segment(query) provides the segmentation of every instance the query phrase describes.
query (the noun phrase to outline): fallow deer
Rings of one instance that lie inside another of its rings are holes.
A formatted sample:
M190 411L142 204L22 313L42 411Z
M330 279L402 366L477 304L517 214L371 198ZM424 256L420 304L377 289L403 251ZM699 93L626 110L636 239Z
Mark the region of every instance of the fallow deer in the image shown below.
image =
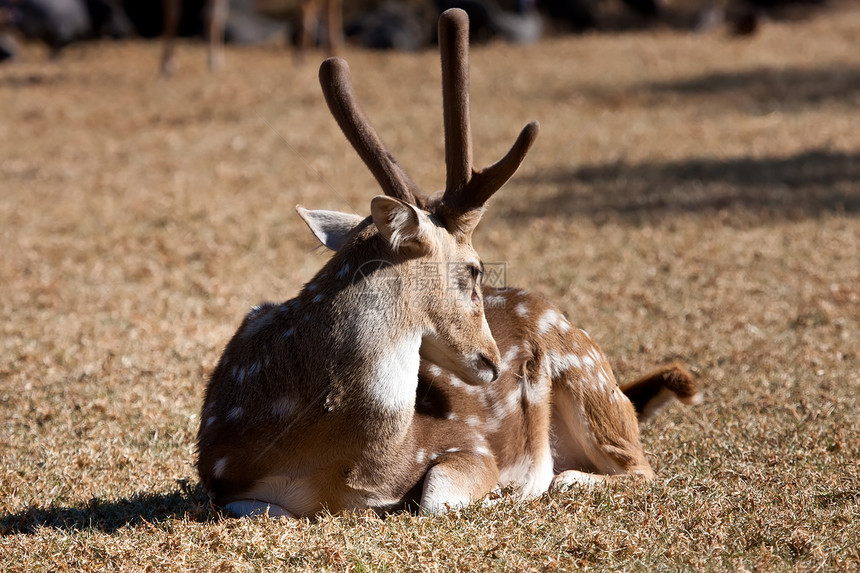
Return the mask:
M498 468L483 439L473 432L456 438L456 445L434 456L420 456L423 446L452 440L446 420L415 414L421 350L432 362L443 365L466 384L490 384L499 377L501 358L484 316L481 283L482 264L471 244L472 233L481 218L485 202L513 175L536 137L539 125L528 123L504 158L482 171L473 171L468 133L468 92L458 85L467 54L451 52L460 45L443 50L443 78L448 184L431 211L399 199L420 191L383 147L358 149L386 192L370 201L371 215L356 225L341 226L332 212L297 209L304 220L326 243L337 247L335 254L295 298L282 304L267 303L252 309L226 347L206 387L197 444L199 476L215 503L238 515L268 514L304 516L327 510L371 508L380 511L396 509L412 499L416 484L421 484L420 505L430 511L479 499L498 482ZM336 86L348 69L342 60L328 59L321 68L322 82ZM454 269L454 284L428 283L422 273L428 266ZM440 26L448 33L462 24L463 12L443 14Z
M332 55L340 52L344 43L342 17L342 0L301 0L300 7L301 12L298 43L300 54L309 48L316 38L320 20L324 20L326 24L325 44ZM206 24L208 39L208 66L212 72L221 66L225 27L229 9L228 0L206 0L204 11L206 15ZM172 73L176 38L180 24L182 0L162 0L163 8L163 49L161 63L161 73L168 76Z
M686 404L698 403L700 395L693 377L680 365L669 365L619 388L606 356L587 333L571 325L560 310L546 300L522 290L484 288L485 314L502 356L500 377L493 385L469 386L434 356L432 350L423 348L416 405L416 420L433 420L447 429L446 439L435 438L418 444L415 460L433 464L455 453L481 452L492 456L498 469L497 485L514 487L524 497L540 494L551 487L564 488L576 482L588 483L632 475L650 478L654 476L640 442L639 425L676 397ZM451 11L440 20L439 38L443 65L443 99L445 114L445 156L449 167L446 189L470 187L486 177L486 172L472 172L468 77L468 21L463 13ZM330 110L346 136L385 190L392 187L383 183L392 177L405 182L394 196L432 214L445 206L445 194L426 196L396 163L387 160L390 155L362 112L352 90L346 64L336 60L325 62L320 79ZM356 215L328 212L324 223L310 228L325 245L335 250L341 246L331 237L343 234L362 220ZM445 280L445 269L430 269L425 281Z
M342 9L342 0L301 0L301 21L299 29L298 46L300 54L308 50L317 39L320 21L324 21L326 25L323 39L330 55L335 55L341 52L344 44Z

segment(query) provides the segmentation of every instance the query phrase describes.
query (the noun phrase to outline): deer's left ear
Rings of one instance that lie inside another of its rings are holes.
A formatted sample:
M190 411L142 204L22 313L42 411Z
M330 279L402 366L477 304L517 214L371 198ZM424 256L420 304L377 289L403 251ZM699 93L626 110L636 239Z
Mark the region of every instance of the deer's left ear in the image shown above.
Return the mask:
M381 235L386 239L393 250L402 254L410 256L420 256L428 254L434 249L433 241L432 224L427 215L412 205L400 199L383 195L374 197L371 203L371 216Z
M337 251L342 247L350 233L365 219L358 215L334 211L320 210L309 210L297 204L296 209L298 214L321 243L330 250Z

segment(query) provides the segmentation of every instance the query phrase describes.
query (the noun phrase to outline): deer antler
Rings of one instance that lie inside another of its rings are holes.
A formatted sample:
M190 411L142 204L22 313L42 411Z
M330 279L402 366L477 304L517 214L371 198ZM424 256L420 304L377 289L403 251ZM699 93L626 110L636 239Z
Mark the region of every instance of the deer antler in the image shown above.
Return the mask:
M443 13L439 21L439 38L442 66L443 99L447 177L442 203L456 216L481 208L492 195L505 184L518 168L535 139L540 125L534 121L526 125L507 154L494 164L482 170L475 170L472 161L472 146L469 104L469 84L468 15L461 9L450 9Z
M357 102L350 80L349 66L345 60L333 57L324 61L320 68L319 77L323 93L330 110L340 128L380 185L384 193L422 207L426 206L426 198L417 185L396 161L366 118Z
M468 212L479 210L490 197L507 182L517 169L537 136L539 125L534 121L527 124L508 153L494 164L482 170L473 168L469 104L469 84L468 15L461 9L450 9L443 13L439 22L439 37L442 65L443 103L446 167L447 171L446 187L440 203L437 195L429 199L395 160L364 115L352 89L348 64L340 58L328 58L320 67L320 84L331 113L347 138L376 178L385 194L404 200L422 208L438 208L444 213L444 217L452 226L470 229L478 219L464 218Z

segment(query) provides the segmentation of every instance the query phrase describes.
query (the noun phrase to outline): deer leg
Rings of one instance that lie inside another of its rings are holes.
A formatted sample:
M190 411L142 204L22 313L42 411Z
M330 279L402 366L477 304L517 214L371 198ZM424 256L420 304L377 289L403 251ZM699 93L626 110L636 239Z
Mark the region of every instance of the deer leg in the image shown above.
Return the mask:
M208 64L210 71L214 71L221 67L223 60L223 53L224 33L228 8L227 0L207 0L208 34Z
M225 510L239 517L279 517L292 518L296 516L279 506L274 504L256 500L238 500L224 505Z
M181 0L162 0L163 14L163 49L161 63L161 74L166 76L172 74L174 63L174 59L175 39L178 32L179 23L181 12Z
M556 474L550 489L565 489L574 484L592 484L634 476L650 479L654 475L640 442L639 423L650 419L662 408L676 398L687 405L701 402L701 393L692 375L678 364L668 365L623 386L617 386L609 365L602 353L590 339L567 342L568 358L553 368L553 452ZM574 361L571 356L580 357Z
M437 463L426 473L420 504L423 512L432 514L442 512L449 508L453 509L464 507L484 497L496 486L499 478L499 471L494 458L490 455L480 455L465 452L445 453L437 459Z
M328 45L330 55L334 56L342 52L344 42L342 16L342 4L341 0L326 0L327 14Z
M553 456L556 474L551 487L555 488L576 483L593 483L630 475L637 475L647 478L653 477L653 472L647 460L641 444L636 413L630 401L618 387L606 358L590 338L583 339L574 340L565 338L565 353L551 365L552 377L552 415Z
M301 3L301 23L299 28L298 41L298 50L300 59L309 48L316 37L318 25L318 16L320 11L319 0L303 0Z

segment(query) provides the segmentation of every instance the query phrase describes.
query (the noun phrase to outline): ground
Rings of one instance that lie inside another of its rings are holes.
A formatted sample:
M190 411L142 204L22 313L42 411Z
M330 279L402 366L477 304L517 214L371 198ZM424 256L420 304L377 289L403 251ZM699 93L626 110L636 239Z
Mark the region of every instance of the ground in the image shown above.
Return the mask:
M848 6L806 21L766 23L755 37L735 38L720 31L698 36L669 29L553 38L529 47L492 44L472 50L472 106L476 161L484 166L501 155L527 120L541 121L539 140L514 179L494 198L474 240L485 261L507 264L507 283L548 296L602 345L622 381L673 359L687 364L699 377L706 403L697 407L674 406L642 431L657 478L549 495L523 504L509 499L436 517L343 515L285 522L226 520L211 512L194 473L194 444L204 383L224 346L251 305L290 298L327 258L293 211L296 204L365 213L378 188L327 112L315 77L319 52L300 65L279 47L227 50L225 70L209 75L202 45L180 44L175 78L157 78L159 46L145 41L74 46L57 62L30 45L19 62L0 68L0 407L0 570L331 570L548 570L609 569L858 570L860 529L860 256L860 7ZM349 50L346 54L366 113L412 177L430 192L444 185L438 55L434 52L404 55Z

